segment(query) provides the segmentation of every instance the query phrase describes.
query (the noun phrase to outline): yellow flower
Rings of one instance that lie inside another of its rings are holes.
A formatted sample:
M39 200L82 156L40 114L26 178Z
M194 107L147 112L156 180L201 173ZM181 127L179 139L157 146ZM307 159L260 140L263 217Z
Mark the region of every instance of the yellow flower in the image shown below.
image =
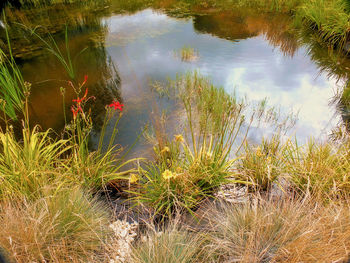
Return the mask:
M139 180L139 179L138 175L134 174L131 174L129 180L130 184L133 184L138 182Z
M270 156L268 157L267 158L267 162L271 163L272 160Z
M161 151L160 153L162 154L165 153L170 152L170 151L169 147L165 146Z
M180 134L173 136L175 137L175 141L178 142L184 142L184 139L182 135Z
M167 180L171 178L173 178L177 176L177 174L173 173L169 170L166 170L162 173L163 179Z

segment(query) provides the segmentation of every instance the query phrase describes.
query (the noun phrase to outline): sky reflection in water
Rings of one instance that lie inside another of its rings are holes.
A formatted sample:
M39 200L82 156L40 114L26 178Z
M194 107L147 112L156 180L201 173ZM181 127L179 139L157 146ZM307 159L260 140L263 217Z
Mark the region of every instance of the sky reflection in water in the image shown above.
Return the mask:
M129 16L119 15L104 19L104 23L108 25L109 31L106 40L106 47L107 51L118 68L122 83L121 90L124 101L130 110L122 120L120 132L120 141L131 142L135 136L135 128L140 127L148 120L151 109L149 105L152 101L149 88L149 80L165 81L167 77L175 78L177 73L183 73L198 69L200 73L210 77L216 85L224 87L227 92L235 92L239 96L246 96L250 100L261 100L268 97L269 105L280 107L282 112L299 111L299 119L296 129L297 138L303 142L310 136L320 137L326 135L338 120L335 116L335 108L328 104L339 84L334 80L328 79L325 73L320 73L316 65L310 60L305 49L301 48L296 51L293 56L286 56L278 49L269 44L262 35L254 37L233 41L217 38L210 34L198 32L194 27L193 19L175 19L148 9ZM180 50L185 45L189 45L199 51L200 59L194 63L183 62L174 56L174 50Z

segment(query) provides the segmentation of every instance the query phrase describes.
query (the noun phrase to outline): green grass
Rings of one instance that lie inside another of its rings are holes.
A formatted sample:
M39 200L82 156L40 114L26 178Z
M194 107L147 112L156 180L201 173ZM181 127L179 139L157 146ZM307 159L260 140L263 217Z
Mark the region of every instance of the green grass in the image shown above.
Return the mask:
M24 7L29 8L34 8L32 7L39 8L43 8L52 5L65 4L69 5L76 4L86 5L103 4L108 4L109 2L109 0L62 0L48 0L50 1L44 0L21 0L19 1Z
M23 141L17 141L12 130L7 130L7 132L0 132L0 143L1 147L0 166L0 176L2 183L0 190L0 199L6 198L10 196L19 196L23 195L29 197L40 194L36 191L56 178L62 175L63 159L60 157L70 149L68 140L53 140L50 136L50 131L40 132L36 126L30 133L23 129Z
M314 0L310 1L307 1L301 5L298 9L296 13L296 21L299 21L306 26L316 30L318 35L324 40L332 46L344 46L347 40L348 32L350 25L350 14L348 13L346 1L342 0Z
M0 110L5 114L2 118L6 123L7 121L6 115L13 120L17 120L17 114L20 113L26 116L25 107L24 101L30 91L29 86L24 80L22 75L13 57L10 42L10 40L7 28L5 28L6 35L9 53L9 58L4 51L0 49L0 95L1 101Z
M243 181L248 181L252 183L251 186L257 188L257 190L267 190L272 187L274 183L278 184L278 180L283 177L284 161L284 152L283 146L279 138L276 136L269 140L263 139L262 143L256 147L254 147L250 144L247 143L245 146L245 151L244 155L237 166L238 171L237 178Z
M317 196L321 196L327 200L330 198L337 198L348 194L350 189L350 182L348 176L350 171L349 152L349 142L346 140L343 145L338 146L332 143L317 144L311 140L305 148L301 148L296 146L290 148L293 152L288 157L286 171L295 187L305 193L309 193Z
M209 80L196 73L185 75L170 83L167 94L175 94L181 108L185 108L183 123L183 127L173 139L169 139L166 135L156 130L158 143L154 146L156 158L154 162L149 162L148 168L140 169L140 189L135 199L139 202L149 205L154 208L156 214L169 216L179 209L184 209L192 212L204 198L211 196L220 185L229 181L234 173L232 168L236 158L231 156L231 150L238 151L244 142L238 143L237 148L233 148L239 133L246 134L248 128L243 126L245 117L243 113L244 103L239 101L233 96L228 95L223 89L214 87Z

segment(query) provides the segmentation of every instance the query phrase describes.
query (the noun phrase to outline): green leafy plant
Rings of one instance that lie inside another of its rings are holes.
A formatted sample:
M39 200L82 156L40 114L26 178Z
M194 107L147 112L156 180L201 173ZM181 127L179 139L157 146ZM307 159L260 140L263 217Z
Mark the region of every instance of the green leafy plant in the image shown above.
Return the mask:
M0 196L1 199L12 195L24 195L29 197L38 194L38 189L61 175L63 162L62 156L70 150L69 140L55 140L50 137L50 130L44 132L40 132L38 127L35 127L30 133L23 129L23 141L17 141L13 131L9 130L0 133L1 156L0 157L0 181L1 179Z

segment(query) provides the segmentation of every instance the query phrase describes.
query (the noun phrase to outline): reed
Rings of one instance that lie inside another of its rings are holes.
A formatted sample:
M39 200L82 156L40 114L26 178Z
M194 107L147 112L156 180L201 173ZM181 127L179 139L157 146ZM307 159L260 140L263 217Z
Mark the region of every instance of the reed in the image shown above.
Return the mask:
M3 119L7 122L6 116L10 117L13 120L17 120L17 115L19 111L26 119L26 124L28 124L28 112L26 112L24 100L29 96L30 86L24 81L21 73L13 57L12 52L9 34L8 31L7 26L5 26L5 30L9 54L7 57L4 51L0 49L0 97L2 101L0 106L5 115L4 115ZM6 18L3 13L5 23L6 25Z
M185 45L178 51L175 50L174 53L176 57L180 57L182 61L188 62L192 62L197 60L199 57L198 50L197 52L194 48Z

